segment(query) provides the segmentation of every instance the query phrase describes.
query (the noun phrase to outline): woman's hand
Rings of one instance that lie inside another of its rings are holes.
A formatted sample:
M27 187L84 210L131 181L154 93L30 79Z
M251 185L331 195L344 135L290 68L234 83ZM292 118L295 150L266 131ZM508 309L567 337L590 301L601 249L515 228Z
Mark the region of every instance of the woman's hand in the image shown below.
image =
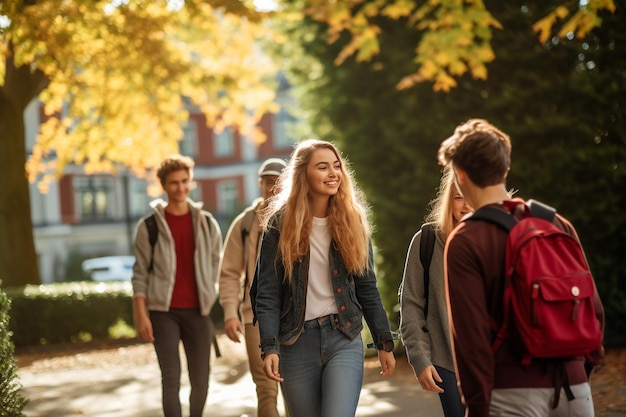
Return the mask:
M389 377L394 373L396 361L393 352L387 352L383 350L379 350L378 355L379 361L382 369L380 374L385 377Z
M285 380L280 376L279 369L279 355L275 353L270 353L265 356L264 361L264 370L267 377L278 382L282 382Z
M442 379L433 365L429 365L421 371L417 378L423 390L439 393L443 393L445 391L437 385L436 382L442 382Z

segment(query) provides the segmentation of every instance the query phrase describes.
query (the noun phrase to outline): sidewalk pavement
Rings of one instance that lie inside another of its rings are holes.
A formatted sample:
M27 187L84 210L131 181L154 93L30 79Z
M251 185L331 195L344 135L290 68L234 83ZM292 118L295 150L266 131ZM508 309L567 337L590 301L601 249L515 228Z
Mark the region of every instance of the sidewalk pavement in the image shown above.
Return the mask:
M152 346L145 344L134 346L118 348L106 362L98 361L97 367L88 357L91 353L79 354L77 360L69 366L39 369L35 366L26 366L19 369L18 374L23 387L22 395L30 400L23 413L28 417L68 417L76 415L94 417L152 417L161 415L161 387L160 374ZM399 417L443 417L438 395L423 391L419 386L405 357L400 354L395 374L390 378L380 377L377 360L366 360L364 382L356 416ZM256 417L256 402L255 387L247 368L244 343L236 344L223 337L218 338L223 357L213 359L208 399L204 415L214 417ZM188 409L189 383L183 371L181 394L184 412ZM137 359L142 355L141 361L123 359L128 358ZM279 412L284 413L281 400Z

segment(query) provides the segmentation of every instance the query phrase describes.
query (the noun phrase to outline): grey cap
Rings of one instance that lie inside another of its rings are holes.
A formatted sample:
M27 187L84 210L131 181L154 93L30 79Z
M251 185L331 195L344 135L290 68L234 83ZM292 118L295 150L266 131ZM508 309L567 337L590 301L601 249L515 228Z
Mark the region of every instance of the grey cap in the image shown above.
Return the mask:
M277 158L269 158L262 164L258 171L258 176L260 177L268 175L272 175L279 176L283 170L286 166L286 162L284 160Z

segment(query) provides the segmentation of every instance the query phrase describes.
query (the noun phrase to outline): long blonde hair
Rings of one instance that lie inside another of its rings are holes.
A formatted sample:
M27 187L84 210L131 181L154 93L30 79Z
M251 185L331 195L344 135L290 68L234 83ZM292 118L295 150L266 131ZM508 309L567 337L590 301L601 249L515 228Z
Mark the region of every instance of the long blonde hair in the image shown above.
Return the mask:
M454 200L454 196L457 191L457 187L454 180L454 174L451 163L444 167L438 191L436 197L432 200L430 204L432 208L426 219L427 222L434 222L435 229L444 242L458 223L454 218L452 205Z
M360 275L368 269L369 243L371 228L368 218L369 212L361 191L355 184L351 170L337 148L332 143L315 139L308 139L298 143L290 158L288 165L277 181L278 193L269 200L260 217L263 228L276 227L280 228L279 250L278 252L285 270L285 279L290 281L294 262L302 260L309 250L309 239L311 232L313 215L311 209L311 199L309 185L307 178L307 168L314 152L320 149L329 149L334 152L341 164L341 180L337 194L329 197L328 222L332 239L339 252L348 271Z

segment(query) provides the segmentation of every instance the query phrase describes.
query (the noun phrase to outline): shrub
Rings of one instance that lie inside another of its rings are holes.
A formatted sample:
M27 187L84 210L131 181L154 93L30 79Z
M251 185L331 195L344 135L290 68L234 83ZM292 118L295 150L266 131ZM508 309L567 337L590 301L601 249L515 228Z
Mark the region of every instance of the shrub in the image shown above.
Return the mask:
M9 329L9 310L12 303L0 288L0 417L24 417L22 411L27 402L27 400L21 396L20 391L21 387L17 380L17 367L13 356L14 348Z
M33 345L88 341L94 339L110 339L110 328L125 323L129 326L133 326L132 315L132 290L129 282L102 283L90 282L68 282L35 286L31 285L21 288L7 289L7 293L12 300L11 320L10 327L14 334L14 342L17 347Z
M13 342L16 348L37 345L84 342L94 340L132 338L137 336L133 326L132 301L132 290L130 282L102 282L84 281L82 282L70 282L7 288L6 292L12 303L9 328L13 333ZM210 314L217 329L223 328L223 311L217 301Z

